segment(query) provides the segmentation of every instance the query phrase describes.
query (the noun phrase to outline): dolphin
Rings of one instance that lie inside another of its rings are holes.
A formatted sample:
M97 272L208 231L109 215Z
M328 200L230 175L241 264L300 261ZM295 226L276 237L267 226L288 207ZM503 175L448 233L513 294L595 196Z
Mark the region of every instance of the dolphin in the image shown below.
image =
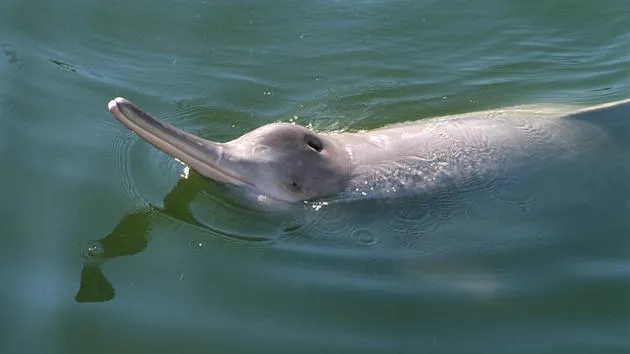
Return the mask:
M619 141L627 138L628 132L624 127L630 120L630 99L586 108L562 106L522 106L424 119L413 122L395 124L370 131L319 133L297 124L275 123L264 125L228 142L214 142L184 131L156 118L125 98L117 97L109 102L108 109L118 121L152 145L187 165L204 177L242 189L259 201L265 199L291 203L330 198L370 198L396 196L414 191L429 192L436 189L467 188L489 188L503 179L576 158L601 158L619 145Z

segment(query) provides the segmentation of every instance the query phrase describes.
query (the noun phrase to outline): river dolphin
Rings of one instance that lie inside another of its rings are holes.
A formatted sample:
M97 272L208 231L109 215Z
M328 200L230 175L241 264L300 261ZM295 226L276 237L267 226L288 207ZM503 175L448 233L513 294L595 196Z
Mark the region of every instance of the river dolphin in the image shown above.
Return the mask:
M629 138L623 122L630 123L630 99L587 108L524 106L461 114L397 124L370 131L318 133L297 124L277 123L265 125L227 142L213 142L184 131L154 117L126 99L118 97L109 102L108 109L118 121L157 148L186 164L201 175L216 181L240 187L259 200L267 198L290 203L326 198L355 198L381 196L385 197L416 190L427 192L437 188L488 186L511 174L519 173L583 154L596 157L603 154L620 139Z

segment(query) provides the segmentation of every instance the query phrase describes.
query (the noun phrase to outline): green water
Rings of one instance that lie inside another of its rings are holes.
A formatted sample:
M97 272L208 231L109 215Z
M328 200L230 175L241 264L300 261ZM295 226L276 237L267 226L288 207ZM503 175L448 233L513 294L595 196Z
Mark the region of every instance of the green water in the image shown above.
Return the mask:
M271 121L295 121L322 130L371 128L426 117L528 103L598 104L630 97L630 3L626 0L591 0L315 1L29 1L3 0L0 4L0 226L0 353L630 353L630 264L627 165L610 169L609 181L583 185L598 201L580 200L559 209L527 198L498 218L478 207L469 216L452 220L435 205L363 203L351 209L331 208L291 218L251 211L231 203L221 186L204 187L197 176L175 190L182 167L128 132L105 110L108 100L121 95L175 125L214 140L227 140ZM122 221L104 251L94 246ZM195 226L188 209L205 227ZM83 280L83 294L75 298Z

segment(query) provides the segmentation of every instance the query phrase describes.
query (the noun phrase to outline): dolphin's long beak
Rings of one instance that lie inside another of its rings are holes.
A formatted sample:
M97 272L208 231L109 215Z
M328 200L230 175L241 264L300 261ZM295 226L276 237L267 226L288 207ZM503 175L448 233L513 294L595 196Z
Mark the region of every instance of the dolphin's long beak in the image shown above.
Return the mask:
M246 184L250 185L246 178L232 171L227 170L219 165L225 149L225 145L200 138L157 119L148 114L126 99L119 97L109 101L108 109L118 121L157 148L169 155L183 162L202 175L209 178L222 182L241 185Z

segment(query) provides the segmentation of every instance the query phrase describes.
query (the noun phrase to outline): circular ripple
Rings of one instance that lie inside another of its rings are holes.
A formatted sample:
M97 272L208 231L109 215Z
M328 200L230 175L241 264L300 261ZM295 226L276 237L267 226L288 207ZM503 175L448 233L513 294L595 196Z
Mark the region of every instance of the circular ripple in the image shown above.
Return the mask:
M382 224L383 231L379 233L388 235L398 244L404 245L405 248L414 248L418 247L425 250L430 249L430 243L426 242L444 225L449 224L454 212L454 206L451 200L442 198L436 198L426 195L421 195L408 198L399 201L383 214L386 218L387 222Z
M120 134L116 134L107 143L108 154L113 161L115 183L121 186L125 193L138 200L143 200L160 207L164 197L181 176L184 169L183 165L144 141L133 133L127 132ZM108 126L113 123L99 123Z
M113 159L114 167L114 180L115 184L120 185L126 194L131 196L135 199L141 199L139 192L134 185L130 170L129 159L131 148L134 140L132 136L128 135L117 135L109 142L109 146L108 150L110 155Z
M286 230L300 230L301 224L298 215L298 209L287 208L279 210L258 208L254 206L247 204L247 200L236 198L231 198L231 187L219 186L212 182L203 180L199 181L208 187L202 189L196 197L190 202L190 212L197 221L215 233L232 239L236 241L249 241L262 242L275 240L286 235Z
M514 207L522 211L529 211L533 205L537 203L539 199L539 195L530 193L531 188L526 188L528 187L524 182L519 179L513 177L504 179L500 185L500 187L496 189L491 198L506 206Z
M301 231L302 235L312 240L316 240L324 242L332 246L348 246L348 240L354 245L354 241L350 238L353 230L353 225L361 225L360 210L364 208L363 203L357 202L352 203L328 204L323 206L313 205L309 205L312 209L307 209L304 215L304 225Z
M144 199L150 203L159 207L163 207L163 199L168 194L185 172L185 166L168 155L137 138L135 143L131 145L125 166L132 185Z
M378 239L373 233L373 232L368 229L362 228L358 228L351 231L350 237L358 243L364 246L372 246L378 244Z

